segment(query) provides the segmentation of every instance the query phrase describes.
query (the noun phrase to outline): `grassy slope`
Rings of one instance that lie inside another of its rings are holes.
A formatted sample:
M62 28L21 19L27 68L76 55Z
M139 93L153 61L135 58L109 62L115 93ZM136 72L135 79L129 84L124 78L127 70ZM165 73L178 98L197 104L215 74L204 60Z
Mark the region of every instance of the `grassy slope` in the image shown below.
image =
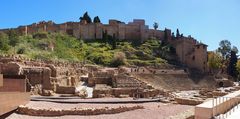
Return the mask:
M160 65L168 62L162 59L160 54L156 54L162 47L161 43L156 40L150 40L140 45L136 46L129 42L118 41L115 49L113 49L111 43L105 42L102 40L96 40L93 42L83 42L83 41L70 36L58 33L51 34L45 33L38 33L34 35L22 36L18 36L18 44L14 47L9 45L9 49L5 51L1 50L0 51L1 54L20 54L24 57L35 59L52 60L75 61L81 61L79 62L85 61L90 63L102 65L107 66L111 66L112 60L115 52L121 52L125 53L126 57L126 65ZM53 52L48 46L53 44L54 48Z

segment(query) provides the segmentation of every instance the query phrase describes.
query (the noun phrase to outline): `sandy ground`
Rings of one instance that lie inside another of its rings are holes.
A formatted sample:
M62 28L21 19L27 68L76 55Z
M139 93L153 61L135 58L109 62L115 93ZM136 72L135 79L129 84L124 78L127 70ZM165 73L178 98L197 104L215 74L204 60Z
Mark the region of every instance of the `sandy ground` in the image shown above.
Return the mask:
M41 117L22 115L14 113L10 115L7 119L114 119L164 119L184 119L192 115L194 107L192 106L173 104L167 104L156 102L147 103L135 104L64 104L48 102L40 102L42 101L37 102L31 101L31 102L27 104L27 106L42 109L42 108L65 109L69 109L77 107L78 108L83 107L81 108L88 107L100 108L103 107L112 107L127 106L140 105L144 106L145 109L140 109L132 111L115 114L93 115L95 116L80 116L72 115L74 116L69 115L58 117Z

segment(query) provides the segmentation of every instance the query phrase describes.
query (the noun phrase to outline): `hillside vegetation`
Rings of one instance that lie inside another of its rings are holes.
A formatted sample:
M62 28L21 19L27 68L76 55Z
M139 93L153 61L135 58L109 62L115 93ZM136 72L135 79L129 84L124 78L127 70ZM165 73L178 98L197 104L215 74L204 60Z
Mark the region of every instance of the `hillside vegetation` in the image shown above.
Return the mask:
M159 65L166 64L168 57L175 52L173 48L169 45L165 43L162 43L158 40L150 39L142 43L136 42L119 41L109 36L104 37L104 39L99 39L88 41L84 41L81 39L77 39L71 36L65 34L59 33L50 33L40 32L32 35L22 36L17 35L14 31L9 31L9 33L0 33L0 53L3 55L12 55L17 54L27 58L36 59L46 60L61 61L79 62L83 62L101 65L108 66L131 65L136 65L140 66L149 65Z

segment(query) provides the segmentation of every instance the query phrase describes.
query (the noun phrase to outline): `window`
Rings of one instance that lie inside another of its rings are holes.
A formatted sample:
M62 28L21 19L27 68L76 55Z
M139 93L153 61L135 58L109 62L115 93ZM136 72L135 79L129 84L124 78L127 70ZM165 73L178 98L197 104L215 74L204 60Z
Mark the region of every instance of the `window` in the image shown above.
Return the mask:
M193 62L195 60L195 56L193 56L192 58Z

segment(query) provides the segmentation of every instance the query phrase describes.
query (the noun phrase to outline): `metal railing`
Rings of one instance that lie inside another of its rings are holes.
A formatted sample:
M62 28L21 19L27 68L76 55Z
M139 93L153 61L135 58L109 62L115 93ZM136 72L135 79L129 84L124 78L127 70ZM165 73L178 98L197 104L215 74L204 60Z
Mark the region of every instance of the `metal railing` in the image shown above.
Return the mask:
M227 118L237 110L240 110L240 97L228 97L222 96L224 97L219 97L212 100L212 104L213 108L212 108L213 110L212 111L213 119L225 119Z

